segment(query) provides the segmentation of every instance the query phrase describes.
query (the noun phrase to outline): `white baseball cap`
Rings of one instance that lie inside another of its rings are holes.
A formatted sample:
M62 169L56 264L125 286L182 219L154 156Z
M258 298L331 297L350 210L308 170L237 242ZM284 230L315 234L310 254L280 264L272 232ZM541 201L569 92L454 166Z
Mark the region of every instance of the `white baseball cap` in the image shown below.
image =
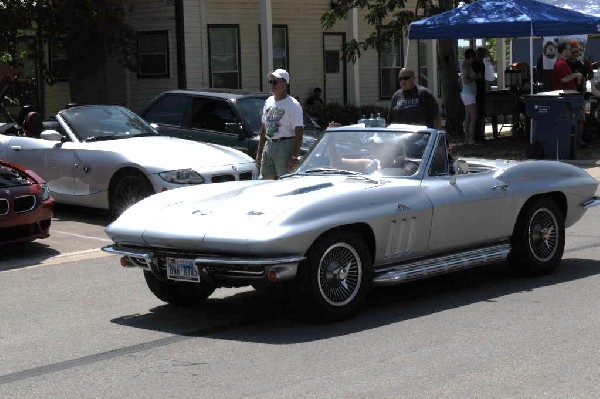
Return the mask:
M287 84L289 84L289 73L284 69L277 69L272 72L268 75L281 79L285 79Z

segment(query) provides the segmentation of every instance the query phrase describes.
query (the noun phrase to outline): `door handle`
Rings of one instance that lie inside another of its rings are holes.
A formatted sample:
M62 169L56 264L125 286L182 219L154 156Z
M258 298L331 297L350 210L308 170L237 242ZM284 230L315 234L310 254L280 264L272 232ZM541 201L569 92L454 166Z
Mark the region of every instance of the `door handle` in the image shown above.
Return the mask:
M499 190L507 191L509 186L508 184L503 184L505 185L496 185L492 187L492 190L496 191Z
M18 151L22 150L22 147L18 145L13 146L9 147L12 149L10 150Z

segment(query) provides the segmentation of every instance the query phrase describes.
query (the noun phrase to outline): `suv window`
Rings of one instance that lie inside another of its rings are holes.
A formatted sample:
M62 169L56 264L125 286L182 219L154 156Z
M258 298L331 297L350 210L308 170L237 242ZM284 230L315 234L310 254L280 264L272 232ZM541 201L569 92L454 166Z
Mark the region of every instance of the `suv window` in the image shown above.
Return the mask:
M193 128L212 130L220 132L226 132L226 123L234 123L238 121L230 105L226 101L200 98L196 98L194 101L194 111L193 111L190 123L190 127Z
M186 125L185 121L186 121L192 110L192 97L184 95L167 95L160 99L145 112L143 116L148 122L160 124L172 125L181 127Z
M265 102L267 96L263 97L250 97L238 99L236 102L236 107L242 118L248 125L252 132L258 135L262 122L262 113Z
M249 97L238 99L236 102L236 107L242 118L248 125L252 132L258 135L262 122L262 114L265 102L268 96L264 96L262 97ZM310 117L303 109L304 123L304 130L313 130L320 131L319 127Z

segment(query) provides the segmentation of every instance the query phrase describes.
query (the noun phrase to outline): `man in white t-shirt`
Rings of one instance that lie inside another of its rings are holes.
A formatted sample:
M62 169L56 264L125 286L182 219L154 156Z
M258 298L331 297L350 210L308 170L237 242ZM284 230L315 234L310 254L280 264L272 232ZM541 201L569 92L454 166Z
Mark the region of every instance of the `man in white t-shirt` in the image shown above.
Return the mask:
M283 69L277 69L267 75L272 95L264 103L259 143L256 156L256 163L260 168L261 179L276 179L283 175L288 173L298 166L300 149L303 135L303 112L300 103L294 98L286 94L289 82L289 73Z

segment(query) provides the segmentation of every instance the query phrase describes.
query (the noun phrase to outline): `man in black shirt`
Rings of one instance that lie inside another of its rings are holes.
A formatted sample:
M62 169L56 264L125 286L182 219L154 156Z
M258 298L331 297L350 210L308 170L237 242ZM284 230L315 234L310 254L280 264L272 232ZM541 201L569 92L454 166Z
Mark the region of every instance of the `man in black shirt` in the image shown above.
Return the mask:
M436 99L433 95L427 88L415 84L415 72L409 68L402 68L399 72L398 76L400 88L393 96L390 106L387 119L389 123L398 123L418 125L423 125L432 128L441 128L441 119L439 106Z

